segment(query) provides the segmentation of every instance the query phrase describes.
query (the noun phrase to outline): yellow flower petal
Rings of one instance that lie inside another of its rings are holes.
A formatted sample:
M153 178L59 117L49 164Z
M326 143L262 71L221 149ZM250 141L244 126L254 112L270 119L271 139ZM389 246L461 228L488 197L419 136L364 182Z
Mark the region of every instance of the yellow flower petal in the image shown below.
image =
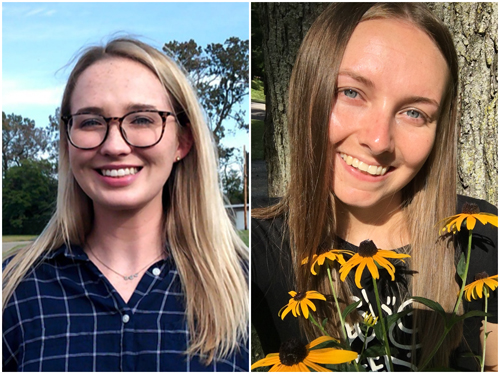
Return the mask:
M475 227L476 219L474 216L475 215L468 215L466 219L467 228L469 231L473 229Z
M319 364L337 364L349 362L357 358L359 353L353 351L337 349L329 348L322 348L324 349L310 350L307 359Z
M294 291L290 291L288 292L291 297L292 295L292 298L296 296L297 294L298 293Z
M304 363L300 362L296 365L298 368L297 372L310 372L310 371L306 365Z
M308 349L312 348L327 341L337 341L338 343L338 340L328 336L322 336L318 338L317 338L311 342L305 347Z
M367 265L368 269L370 272L373 278L378 279L379 279L379 272L376 265L375 264L373 260L369 261L367 261Z
M325 296L320 293L316 291L307 291L306 294L306 298L309 299L315 299L326 300Z
M310 368L316 371L317 372L331 372L331 370L329 370L311 361L306 358L304 361L305 364Z
M366 266L366 262L367 263L365 259L363 259L359 265L356 271L355 276L355 282L358 288L362 289L361 283L360 283L363 271Z
M258 361L251 365L251 370L258 367L274 365L276 364L280 364L279 354L277 353L273 353L269 354L264 358Z

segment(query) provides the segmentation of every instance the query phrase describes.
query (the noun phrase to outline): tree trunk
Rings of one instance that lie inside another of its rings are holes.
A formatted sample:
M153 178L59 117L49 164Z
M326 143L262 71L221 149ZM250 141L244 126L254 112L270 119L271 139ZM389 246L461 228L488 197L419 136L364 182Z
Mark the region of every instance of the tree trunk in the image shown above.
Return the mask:
M432 11L448 26L453 36L459 59L460 84L459 95L461 113L458 148L458 193L484 199L497 205L498 187L497 183L498 161L497 155L498 133L498 86L497 82L498 50L497 30L498 8L497 3L427 3ZM266 114L264 144L268 173L268 184L269 196L282 196L288 182L288 133L286 123L286 116L288 85L296 54L302 40L313 21L327 5L322 3L259 3L258 9L263 33L263 49L266 77Z
M459 60L459 71L460 79L459 94L461 118L460 122L458 148L458 167L457 192L486 200L497 206L498 190L498 146L498 78L497 74L498 60L498 3L428 3L430 8L448 27L452 33Z
M270 197L282 196L289 181L288 164L289 149L288 142L288 131L286 121L286 114L288 95L288 85L298 49L310 26L314 20L328 4L318 3L257 3L257 10L259 14L263 37L262 44L265 72L266 114L264 136L264 151L267 164L268 184L268 193Z

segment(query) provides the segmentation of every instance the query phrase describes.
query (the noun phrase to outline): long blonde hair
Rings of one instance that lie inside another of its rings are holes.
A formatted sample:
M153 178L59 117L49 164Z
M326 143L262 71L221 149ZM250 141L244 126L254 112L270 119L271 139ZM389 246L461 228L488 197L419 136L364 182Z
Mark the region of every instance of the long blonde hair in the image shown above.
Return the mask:
M175 165L163 191L164 225L164 242L168 241L184 289L187 320L191 338L187 353L206 355L208 364L215 358L223 358L238 347L238 343L246 339L248 334L248 285L245 267L248 261L248 249L239 237L224 208L223 197L218 181L216 147L196 95L185 74L175 62L160 52L146 44L134 39L119 38L110 41L103 47L90 47L82 53L70 75L64 93L61 108L61 116L70 115L70 100L76 83L82 72L97 61L115 57L131 59L144 65L154 73L163 85L171 100L179 122L184 125L188 124L193 138L193 145L188 155ZM64 123L60 121L59 167L57 208L49 223L34 243L18 251L3 272L3 306L4 310L17 286L32 268L42 261L44 256L64 244L83 245L92 227L93 215L92 201L77 184L69 165L68 144ZM184 127L179 125L180 137Z
M337 89L337 77L342 57L353 31L360 22L371 19L397 18L410 23L427 33L438 47L448 64L449 74L446 91L442 101L435 142L432 151L425 164L417 175L403 190L403 210L411 246L410 269L417 271L410 283L410 291L413 296L422 296L438 301L448 313L453 309L458 289L455 279L455 250L452 242L437 241L436 221L456 213L456 132L458 68L457 58L452 38L448 30L422 3L333 3L314 21L301 46L292 73L289 90L288 120L290 143L290 181L285 196L278 204L269 208L251 212L255 218L268 218L283 215L288 225L297 290L301 291L314 289L328 294L330 289L326 278L311 277L307 267L300 265L302 259L318 254L325 246L335 247L338 243L336 226L338 203L332 192L331 183L333 179L333 151L328 134L330 117ZM442 324L437 314L422 311L415 313L414 324L419 326L422 359L428 356L442 332ZM458 326L442 347L432 363L447 366L450 352L460 342L461 330ZM330 318L327 327L333 336L340 337L339 319L330 307L319 311L321 321L324 316ZM337 292L345 303L349 303L351 292L348 286L337 281ZM302 327L310 339L320 332L309 323L302 323ZM429 264L429 259L440 264L440 271L436 272ZM351 323L357 318L350 315ZM337 269L334 276L339 279Z

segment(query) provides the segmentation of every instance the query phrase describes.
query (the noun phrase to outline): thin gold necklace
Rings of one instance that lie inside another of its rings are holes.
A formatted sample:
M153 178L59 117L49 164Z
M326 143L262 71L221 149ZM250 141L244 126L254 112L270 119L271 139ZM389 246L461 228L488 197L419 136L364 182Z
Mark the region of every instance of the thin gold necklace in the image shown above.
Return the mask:
M97 261L98 261L109 270L123 278L124 280L128 281L138 277L139 273L140 273L147 268L157 261L159 258L163 256L163 254L161 254L157 257L151 262L147 265L135 273L129 276L128 276L121 274L113 269L107 265L96 256L92 249L90 245L88 245L90 251Z

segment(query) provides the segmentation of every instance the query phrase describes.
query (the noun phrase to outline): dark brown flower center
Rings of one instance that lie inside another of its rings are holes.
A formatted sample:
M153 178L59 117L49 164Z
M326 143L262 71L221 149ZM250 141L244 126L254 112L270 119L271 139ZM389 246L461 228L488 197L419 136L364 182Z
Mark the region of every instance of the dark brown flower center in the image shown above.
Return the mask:
M280 362L287 366L291 366L299 363L304 361L307 356L308 352L305 346L297 339L292 339L281 344L279 354Z
M362 257L372 257L376 254L378 250L376 245L375 244L372 240L365 240L360 243L359 248L359 255Z
M489 276L486 272L483 272L475 274L475 279L476 281L482 279L488 278Z
M304 292L299 292L293 297L295 301L301 301L306 295L306 293Z
M462 213L465 214L476 214L480 213L480 211L479 207L475 204L466 202L462 207Z

